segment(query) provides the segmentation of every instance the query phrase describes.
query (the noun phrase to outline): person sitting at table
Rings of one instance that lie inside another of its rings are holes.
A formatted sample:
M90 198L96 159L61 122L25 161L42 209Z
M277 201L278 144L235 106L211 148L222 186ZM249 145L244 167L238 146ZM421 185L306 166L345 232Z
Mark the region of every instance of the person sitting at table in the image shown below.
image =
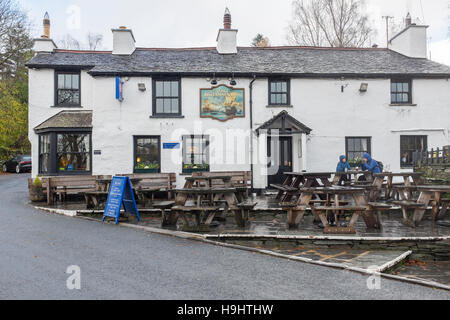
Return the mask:
M362 168L364 171L368 171L372 173L373 174L381 173L381 170L379 165L377 161L373 159L372 158L370 154L366 153L364 153L363 158Z
M337 166L336 172L339 173L343 173L351 170L351 168L347 161L347 157L345 155L341 155L340 157L340 161ZM348 175L341 175L341 177L338 185L341 185L346 182L349 181Z

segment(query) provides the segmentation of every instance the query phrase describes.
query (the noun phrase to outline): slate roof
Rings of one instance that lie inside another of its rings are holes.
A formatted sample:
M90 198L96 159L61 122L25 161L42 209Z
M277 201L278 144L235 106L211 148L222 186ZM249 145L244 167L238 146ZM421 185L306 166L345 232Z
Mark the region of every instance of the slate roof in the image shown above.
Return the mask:
M445 77L450 76L450 66L443 65L426 59L410 58L390 50L378 48L362 49L338 48L292 47L281 47L259 48L239 47L237 55L219 55L215 48L167 49L147 49L139 48L131 56L120 56L114 55L110 52L96 52L57 50L51 54L38 54L28 62L28 67L36 68L75 67L89 69L92 75L139 75L172 74L195 75L213 74L260 75L323 76L358 76L363 75L372 76L411 75L429 77Z
M66 110L61 112L50 118L33 129L36 131L40 131L50 129L58 129L62 128L67 129L88 129L92 128L92 111L70 111Z

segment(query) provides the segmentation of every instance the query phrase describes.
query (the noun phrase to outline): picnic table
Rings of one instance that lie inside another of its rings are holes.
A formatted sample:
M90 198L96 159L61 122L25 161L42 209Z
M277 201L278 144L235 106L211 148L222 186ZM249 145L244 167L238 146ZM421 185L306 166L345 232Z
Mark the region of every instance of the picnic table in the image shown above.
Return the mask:
M222 208L216 203L223 198L226 205L225 211L231 210L233 212L236 222L239 227L245 227L248 221L248 213L245 209L249 211L257 204L250 206L246 203L239 203L236 194L236 188L228 187L218 188L220 187L210 187L194 187L174 190L176 195L176 206L172 208L171 214L181 218L184 224L184 231L209 231L209 227L216 214ZM195 219L195 225L191 225L185 216L185 213L190 213L194 215ZM194 206L187 206L187 202L190 198L194 200ZM193 179L187 179L187 185L191 185ZM170 219L172 222L178 219Z
M371 194L371 199L381 196L381 191L385 188L385 194L384 196L385 200L392 199L396 197L395 190L394 178L402 178L404 182L396 186L403 186L407 188L413 186L417 186L421 184L423 180L423 174L410 172L411 173L399 173L383 172L385 173L374 174L374 180L373 185L377 190ZM411 198L411 190L406 190L407 194L406 197ZM385 185L384 183L386 178L387 180Z
M435 221L443 219L450 206L450 200L444 199L443 195L450 193L450 186L445 185L424 186L420 185L415 187L420 194L420 195L417 201L406 200L400 201L394 201L394 203L402 207L404 225L405 224L415 228L421 222L428 207L432 206L432 220ZM408 209L414 209L414 213L410 217L408 214Z
M298 191L300 187L304 187L308 188L313 187L318 187L322 186L329 187L333 184L330 181L332 173L298 172L285 172L286 179L282 185L276 184L272 184L271 187L279 190L276 199L282 202L286 202L291 201L294 196L298 195Z
M365 196L366 191L364 188L344 187L333 186L331 187L313 187L309 188L305 187L299 188L300 197L296 203L286 204L281 204L288 212L288 224L290 228L298 228L299 224L302 220L308 206L311 206L312 200L314 196L324 196L328 200L325 204L314 208L315 212L319 215L320 219L325 227L325 233L348 233L352 234L356 233L355 224L361 214L368 228L375 228L379 227L378 220L371 209ZM343 227L339 226L339 217L345 212L351 212L352 216L348 226ZM337 226L331 228L325 215L332 212L335 214ZM351 196L356 204L353 205L341 205L342 202L347 203L346 196Z

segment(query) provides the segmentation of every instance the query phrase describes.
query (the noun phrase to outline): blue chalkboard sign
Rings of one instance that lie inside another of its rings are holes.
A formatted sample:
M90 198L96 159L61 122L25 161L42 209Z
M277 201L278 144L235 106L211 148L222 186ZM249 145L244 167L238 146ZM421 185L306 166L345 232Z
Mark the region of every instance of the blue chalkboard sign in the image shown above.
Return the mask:
M138 221L140 221L140 216L137 207L135 199L130 180L128 177L113 177L109 193L108 198L103 217L103 221L107 218L114 218L117 225L119 222L120 214L122 206L123 205L126 212L137 216Z

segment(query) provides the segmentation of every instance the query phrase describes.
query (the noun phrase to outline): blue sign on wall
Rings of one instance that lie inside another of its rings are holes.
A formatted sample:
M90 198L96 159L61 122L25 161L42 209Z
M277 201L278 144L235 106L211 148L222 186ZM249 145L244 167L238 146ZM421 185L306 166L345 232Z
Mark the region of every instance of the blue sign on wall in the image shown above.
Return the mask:
M116 99L120 101L121 103L124 99L123 94L123 86L124 82L122 81L120 77L116 77Z
M114 177L112 181L109 193L108 198L103 217L103 222L107 217L114 218L117 225L119 223L120 213L123 204L126 213L133 214L137 216L138 221L140 221L140 216L137 207L132 188L130 179L127 177Z
M164 143L163 145L163 149L180 149L180 143Z

